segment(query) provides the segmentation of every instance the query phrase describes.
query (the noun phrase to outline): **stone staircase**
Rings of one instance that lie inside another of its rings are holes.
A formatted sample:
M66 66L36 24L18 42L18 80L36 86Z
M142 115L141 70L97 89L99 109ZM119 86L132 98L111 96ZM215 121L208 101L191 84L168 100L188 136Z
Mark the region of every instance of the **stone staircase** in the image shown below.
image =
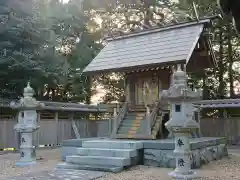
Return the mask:
M77 149L78 152L77 155L67 156L65 162L57 165L56 169L63 169L86 170L105 171L112 172L119 172L128 167L138 164L140 160L140 154L139 156L140 151L143 147L143 143L134 141L114 140L92 140L90 141L85 141L82 143L82 147Z
M147 120L145 120L146 116L145 112L128 112L128 113L123 120L120 125L117 132L119 134L128 134L130 136L143 133L146 133L146 128L145 130Z
M154 123L152 127L151 133L150 135L148 134L147 125L146 108L143 106L137 106L133 109L130 109L125 116L119 126L117 132L116 138L127 139L156 139L156 138L161 127L162 121L162 114L157 115L156 121Z

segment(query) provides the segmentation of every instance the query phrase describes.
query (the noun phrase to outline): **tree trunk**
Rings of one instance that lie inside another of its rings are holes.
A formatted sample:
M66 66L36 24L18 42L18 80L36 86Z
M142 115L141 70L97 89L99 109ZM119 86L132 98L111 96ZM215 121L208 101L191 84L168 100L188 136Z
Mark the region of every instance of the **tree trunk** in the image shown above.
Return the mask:
M229 77L230 93L230 98L233 98L234 96L234 89L233 80L234 82L233 77L233 71L232 67L233 67L232 47L231 38L232 40L232 27L231 22L232 21L228 20L228 59L229 63L228 70Z
M224 77L223 79L224 71L223 56L223 33L221 28L219 36L219 55L220 53L219 59L219 63L218 61L219 67L219 74L218 78L219 82L218 93L218 98L223 99L224 97Z
M91 103L91 99L92 91L91 93L92 82L92 78L88 77L87 76L87 80L85 81L87 81L87 85L86 89L87 93L86 100L86 104L90 104Z
M207 82L207 77L205 73L207 72L203 72L203 78L202 76L203 84L203 92L202 96L203 100L207 100L209 98L209 94L207 85L205 84L207 84L206 80Z

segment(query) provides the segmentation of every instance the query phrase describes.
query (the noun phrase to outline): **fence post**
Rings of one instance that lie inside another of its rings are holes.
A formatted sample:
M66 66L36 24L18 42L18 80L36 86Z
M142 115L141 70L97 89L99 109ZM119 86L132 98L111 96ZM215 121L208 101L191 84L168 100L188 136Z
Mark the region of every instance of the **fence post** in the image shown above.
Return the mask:
M54 114L54 118L56 125L56 144L60 144L58 134L58 130L59 128L58 129L59 120L58 116L59 118L58 113L59 112L55 112Z
M40 144L39 131L34 132L36 133L36 139L37 137L36 142L36 147L39 147ZM38 111L37 114L37 122L40 126L41 118L41 111Z

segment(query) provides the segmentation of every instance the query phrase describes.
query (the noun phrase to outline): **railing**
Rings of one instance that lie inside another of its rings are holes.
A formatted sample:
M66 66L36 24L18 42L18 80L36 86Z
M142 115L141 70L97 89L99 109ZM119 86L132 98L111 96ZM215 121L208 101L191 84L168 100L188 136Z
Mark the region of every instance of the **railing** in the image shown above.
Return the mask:
M118 114L115 114L114 121L114 127L111 137L114 138L117 133L119 127L127 112L128 104L129 103L125 102L122 107Z
M151 131L154 124L157 118L158 112L158 111L160 108L162 103L161 102L161 98L156 104L152 111L150 113L148 110L147 115L147 122L148 126L147 131L148 135L151 135Z

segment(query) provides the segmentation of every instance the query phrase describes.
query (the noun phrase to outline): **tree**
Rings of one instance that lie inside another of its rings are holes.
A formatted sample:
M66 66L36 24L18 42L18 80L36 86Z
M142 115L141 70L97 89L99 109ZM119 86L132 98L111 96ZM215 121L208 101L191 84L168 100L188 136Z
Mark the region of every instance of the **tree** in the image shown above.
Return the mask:
M51 27L49 27L55 34L57 38L58 44L57 48L60 53L66 58L65 65L65 75L62 79L58 86L58 91L54 93L63 98L61 100L69 101L90 103L91 91L91 81L88 77L83 74L83 70L96 55L102 47L102 44L97 42L100 38L96 33L91 33L87 24L90 17L85 15L83 12L81 1L77 0L73 0L64 5L58 1L53 1L49 4L48 17L47 19L50 20ZM57 91L54 88L53 91Z
M66 5L57 0L40 0L27 2L10 0L11 1L1 2L1 9L0 14L2 14L1 19L5 24L1 26L0 37L1 41L0 45L3 50L0 62L1 66L1 77L0 82L2 86L0 96L16 98L20 95L27 81L30 80L37 93L36 95L38 99L43 100L66 101L88 101L90 92L89 79L82 74L83 69L96 54L101 45L94 42L96 37L90 34L86 26L88 19L82 12L79 1L71 1ZM9 18L10 9L13 11L12 16ZM21 9L22 7L27 9Z
M28 80L35 82L37 78L43 78L49 74L45 67L47 67L53 71L57 72L56 68L57 64L52 64L48 61L44 61L39 58L41 56L40 52L43 51L48 54L51 52L49 46L50 43L46 34L48 33L41 21L41 19L36 12L37 8L37 4L33 3L33 1L21 0L22 1L11 0L6 1L1 1L0 7L1 20L0 37L1 41L0 45L2 50L0 62L1 66L1 72L2 72L0 81L1 85L1 95L5 97L10 97L14 98L18 97L21 93L23 88Z
M233 17L233 21L238 32L240 32L240 16L239 12L240 6L240 1L238 0L217 0L218 4L221 8L224 14L228 15L226 16L231 16Z

